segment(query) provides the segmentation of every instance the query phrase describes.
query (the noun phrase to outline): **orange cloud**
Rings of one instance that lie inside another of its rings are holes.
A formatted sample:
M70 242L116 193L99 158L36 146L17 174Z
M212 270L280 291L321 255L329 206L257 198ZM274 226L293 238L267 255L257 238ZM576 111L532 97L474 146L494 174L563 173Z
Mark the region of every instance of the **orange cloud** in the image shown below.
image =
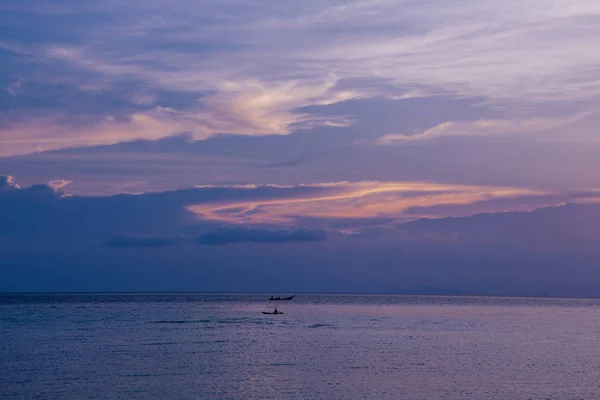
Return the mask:
M274 199L222 204L199 204L187 206L187 210L204 219L231 223L248 224L290 224L298 217L337 218L363 218L386 217L402 219L402 214L408 209L419 206L424 207L438 205L463 205L496 198L510 198L524 196L546 195L546 192L527 189L480 186L454 185L420 182L358 182L354 183L340 182L329 184L332 193L326 195L289 199Z

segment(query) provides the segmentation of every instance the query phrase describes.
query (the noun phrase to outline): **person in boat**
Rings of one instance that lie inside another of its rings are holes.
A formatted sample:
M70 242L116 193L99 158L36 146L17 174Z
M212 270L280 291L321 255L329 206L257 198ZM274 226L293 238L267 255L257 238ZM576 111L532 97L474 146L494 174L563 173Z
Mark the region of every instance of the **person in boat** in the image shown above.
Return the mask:
M277 307L276 309L275 307L274 314L278 314L279 313L277 309Z

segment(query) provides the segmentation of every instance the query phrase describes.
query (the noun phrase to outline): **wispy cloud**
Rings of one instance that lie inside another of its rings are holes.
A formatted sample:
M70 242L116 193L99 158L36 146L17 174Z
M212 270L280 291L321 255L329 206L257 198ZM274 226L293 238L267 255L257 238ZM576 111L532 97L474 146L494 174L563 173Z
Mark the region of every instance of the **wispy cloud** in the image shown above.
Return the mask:
M492 135L513 134L511 135L547 131L553 129L560 128L572 123L578 122L587 117L595 114L591 112L582 112L577 114L564 117L559 117L555 118L549 117L545 118L515 119L511 120L505 119L481 119L476 121L456 122L445 122L438 125L423 132L415 134L387 134L377 139L376 144L382 145L395 144L414 141L432 139L449 136L474 136L479 135L488 136Z
M185 208L205 220L219 221L226 223L249 224L295 224L298 218L306 217L317 218L365 218L388 217L399 221L424 216L412 214L404 215L405 211L418 206L451 205L465 205L496 198L517 199L522 196L544 196L546 192L517 188L510 188L406 182L342 182L325 185L333 190L328 194L295 198L234 202L223 204L204 204L190 205Z
M91 36L101 35L110 40L105 47L85 46L87 57L68 55L71 59L110 74L133 74L146 77L154 82L185 90L203 90L214 87L214 82L230 81L243 82L250 79L267 84L297 82L310 87L334 71L342 78L388 78L401 85L433 85L469 96L484 96L494 99L550 100L579 98L596 95L599 83L593 71L600 63L600 57L590 50L596 47L593 33L597 31L600 6L590 1L558 1L549 6L544 0L477 2L466 0L451 3L440 1L421 2L384 0L372 2L357 1L349 2L321 1L298 4L288 11L276 2L270 1L251 6L239 1L223 4L212 2L202 4L182 3L167 16L154 19L155 23L149 23L143 18L163 12L163 2L151 2L146 6L132 5L121 10L120 18L132 19L131 25L121 27L111 35L125 36L140 46L145 38L160 41L155 35L161 32L160 42L175 45L169 50L139 51L133 55L130 50L117 45L115 37L93 30ZM399 95L392 86L379 95ZM193 44L195 52L185 51L184 43ZM207 43L219 43L213 48L206 54ZM202 25L192 22L204 14ZM230 13L231 6L244 12ZM111 6L108 2L99 4L102 8ZM218 37L225 38L225 43L217 42Z
M90 115L69 116L62 112L58 115L43 115L9 121L9 126L0 130L0 157L11 155L52 150L70 147L101 145L140 139L156 139L184 132L191 133L193 139L204 139L216 133L259 135L288 134L293 124L295 129L309 128L317 125L346 126L352 123L347 116L316 116L292 111L297 107L315 104L324 105L359 96L348 92L341 92L330 96L326 90L336 82L334 76L331 81L315 87L297 85L294 81L279 87L267 87L258 83L249 82L242 84L230 82L223 85L222 91L199 100L196 107L184 110L158 106L144 111L131 112L123 117ZM137 105L154 105L156 97L146 94L136 94L130 100Z
M16 57L10 65L28 67L10 71L8 78L73 86L78 89L101 88L106 97L124 82L135 82L151 90L130 96L131 106L148 107L142 111L123 108L102 114L99 122L90 119L82 126L54 117L20 119L2 131L4 155L37 150L31 142L39 142L42 149L165 136L187 130L199 140L215 133L266 134L286 134L302 126L351 124L352 119L343 115L315 116L297 110L303 107L339 103L350 99L380 97L398 100L413 92L423 96L445 93L460 97L477 97L508 109L531 110L530 115L520 116L520 121L537 118L536 113L544 114L544 104L595 100L600 90L600 81L596 72L600 64L600 55L594 50L600 29L600 5L592 1L556 1L549 5L545 0L455 1L327 1L302 2L292 5L271 1L252 3L241 1L170 2L158 1L124 3L105 0L88 5L74 3L69 7L42 7L34 13L31 7L11 6L23 21L45 17L47 24L28 40L16 34L1 46ZM196 95L196 103L165 113L166 106L150 91L165 90ZM3 19L9 28L18 20ZM118 124L107 122L111 117L120 120Z

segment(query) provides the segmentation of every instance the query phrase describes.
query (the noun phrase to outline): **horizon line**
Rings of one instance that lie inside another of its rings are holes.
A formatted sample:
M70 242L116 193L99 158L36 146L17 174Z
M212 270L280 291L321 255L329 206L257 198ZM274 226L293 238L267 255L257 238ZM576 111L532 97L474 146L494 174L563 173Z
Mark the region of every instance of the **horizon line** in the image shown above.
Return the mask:
M387 296L410 297L443 297L450 298L454 297L461 298L497 298L520 299L546 299L569 300L589 300L600 301L600 297L582 297L545 295L497 295L475 294L435 294L421 293L417 294L405 293L389 293L367 292L304 292L300 291L278 292L253 292L249 291L239 292L221 292L217 291L213 292L199 291L148 291L120 292L116 291L96 292L89 291L77 292L65 291L63 292L0 292L0 296L48 295L149 295L183 295L187 294L196 295L268 295L272 294L279 295L285 294L304 295L335 296Z

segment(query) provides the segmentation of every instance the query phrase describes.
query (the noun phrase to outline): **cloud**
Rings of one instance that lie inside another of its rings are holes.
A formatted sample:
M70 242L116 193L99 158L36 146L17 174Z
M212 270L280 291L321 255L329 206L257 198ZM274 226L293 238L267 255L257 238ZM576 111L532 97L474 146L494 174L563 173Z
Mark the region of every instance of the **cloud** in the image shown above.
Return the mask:
M600 176L593 172L600 168L600 143L578 143L556 137L550 142L544 142L544 135L529 134L521 138L510 135L440 137L436 140L400 141L401 146L346 145L346 132L307 132L301 135L260 137L222 136L204 141L191 141L184 135L153 141L138 141L114 145L67 150L0 159L0 171L19 177L19 183L26 186L39 182L47 182L58 177L72 182L62 190L75 195L104 195L164 191L204 184L222 186L250 183L290 186L323 182L350 181L411 181L480 186L534 188L538 190L561 193L585 191L600 186ZM557 130L572 132L572 126Z
M292 124L295 129L306 129L320 125L343 127L352 124L347 116L316 116L295 112L291 109L315 103L301 99L318 97L323 89L315 88L296 88L292 84L282 88L270 88L257 84L248 84L249 88L241 92L227 92L206 97L194 108L179 110L169 107L158 106L140 111L126 111L123 116L88 114L73 116L58 114L33 116L10 122L8 128L0 129L0 157L18 154L47 151L65 148L113 144L119 142L143 139L147 140L158 139L185 132L189 133L194 140L202 140L219 133L253 135L253 136L290 134ZM150 96L136 97L135 105L154 105ZM323 98L316 104L327 104L334 101Z
M311 185L283 186L269 185L204 186L196 188L133 195L87 196L67 195L46 183L20 188L4 177L4 189L0 189L0 236L13 246L79 246L104 243L110 247L166 246L180 244L182 237L200 237L199 243L323 241L325 231L332 242L346 241L349 234L357 238L370 236L369 231L407 241L405 222L425 217L469 216L479 212L493 212L509 210L526 210L566 202L600 202L600 192L558 193L511 188L406 182L337 182ZM436 229L428 236L451 237L454 233ZM408 236L420 238L424 233L415 231Z
M17 121L9 122L9 126L0 132L0 157L5 156L35 152L40 152L63 148L112 144L122 141L128 141L138 139L156 139L186 131L190 125L190 118L173 109L161 107L156 107L152 110L131 113L121 120L109 115L102 118L96 115L85 115L76 117L47 115L31 118L29 122ZM202 125L197 125L195 130L202 130Z
M109 247L153 247L176 246L184 244L186 240L185 236L181 235L142 235L127 233L122 233L112 237L104 244Z
M90 242L95 243L105 242L107 237L111 237L124 232L133 232L137 235L174 235L179 233L194 236L220 225L210 221L205 221L186 211L185 207L189 204L214 203L224 203L232 201L311 196L329 190L327 187L311 186L286 187L268 186L236 187L206 187L133 195L95 196L66 196L60 191L46 184L38 184L29 187L19 188L12 186L10 190L0 190L0 237L8 238L15 243L24 244L34 244L69 243L73 244ZM4 187L8 187L9 178L3 178Z
M220 245L249 242L258 243L281 243L304 242L315 242L327 240L327 233L322 230L305 228L295 229L277 229L259 228L237 227L223 227L207 233L198 238L197 243L201 245Z
M77 96L71 96L71 103L40 110L36 98L0 131L2 156L50 149L106 144L135 139L154 139L182 132L192 132L194 138L203 139L219 132L251 135L284 134L317 126L347 126L355 121L345 113L315 116L299 109L342 103L355 99L430 97L444 95L454 99L472 98L522 115L512 116L518 121L534 120L548 113L548 106L579 107L583 101L597 104L599 83L596 73L600 58L595 50L600 6L591 2L556 2L549 8L545 0L532 0L526 4L516 0L475 3L471 0L418 2L385 0L374 2L352 1L344 4L325 0L294 5L291 11L274 0L250 6L240 1L229 2L226 9L219 1L208 1L201 5L177 0L165 14L165 2L133 3L125 7L110 0L104 0L91 5L67 7L69 11L43 7L38 11L26 6L14 6L1 21L6 27L30 25L32 33L25 38L19 29L1 45L8 52L6 82L21 82L19 98L31 95L27 82L67 87L97 96L90 103L80 103ZM123 101L99 113L99 106L113 101L120 88L130 85L137 87ZM187 100L185 105L170 103L156 93L167 91ZM426 134L442 134L466 128L447 126ZM75 108L80 109L81 119L67 111ZM236 7L244 12L232 14L229 7ZM45 24L34 24L37 19L44 19ZM506 129L488 126L481 129Z
M4 176L0 176L0 198L6 201L5 203L0 205L9 208L22 201L33 200L33 201L53 199L60 198L64 193L58 189L65 185L52 185L51 183L45 184L37 184L27 187L22 187L16 183L13 176L6 175ZM26 206L29 204L23 204Z
M65 180L61 179L57 180L52 180L48 182L48 186L56 190L60 189L71 183L72 181Z
M560 128L573 123L578 122L594 114L591 112L582 112L577 114L563 117L534 118L522 120L499 120L482 119L475 121L453 122L445 122L437 125L421 133L413 134L387 134L379 138L375 143L379 145L400 144L404 142L409 142L432 139L448 136L471 136L482 135L486 136L493 135L522 134L526 133L543 132L552 129Z
M47 235L39 244L28 238L19 243L9 241L1 234L0 291L5 292L140 292L173 291L188 292L199 291L246 292L250 291L435 294L527 296L599 297L598 276L600 226L598 205L578 205L542 209L540 214L526 213L489 214L462 219L419 221L411 228L406 228L409 236L388 238L371 234L370 238L345 236L345 240L291 244L239 245L233 250L227 246L167 246L149 249L136 248L131 251L116 251L103 245L108 236L97 242L80 243L82 234L74 241L57 243L52 235Z
M600 193L596 190L589 191L554 193L549 193L542 195L520 196L516 197L488 196L479 201L467 204L437 204L430 206L424 204L409 208L404 212L415 219L420 218L429 218L433 219L442 218L447 216L464 217L482 213L502 213L510 211L530 211L548 206L555 206L567 203L575 203L596 202L600 199Z
M14 183L13 177L9 175L4 175L6 176L0 176L0 190L5 190L16 189L20 188L18 184Z
M0 191L0 251L2 255L0 288L4 291L82 291L222 290L227 291L261 290L290 289L292 284L298 290L359 292L458 293L583 295L598 294L597 281L598 246L600 242L600 206L596 204L574 204L525 212L488 213L465 217L422 220L401 224L399 219L435 212L411 209L387 218L341 218L323 212L336 209L335 204L322 208L323 216L318 218L302 217L284 228L271 225L232 225L226 222L205 220L185 212L185 205L202 203L216 205L331 197L340 197L355 204L359 210L386 209L386 203L398 197L413 198L427 194L435 197L444 193L443 187L424 186L430 191L395 182L391 193L389 183L379 183L383 192L372 192L379 187L371 182L363 186L344 183L294 187L260 186L208 187L134 195L94 196L64 196L46 184ZM520 206L517 192L514 197L489 198L489 208ZM590 192L565 197L574 201L599 201L597 193ZM466 202L461 209L436 210L437 214L464 215L469 207ZM239 245L232 252L225 244L264 243L260 245ZM175 246L194 242L187 238L198 238L198 246ZM117 251L111 246L132 247L132 251ZM345 266L343 277L338 269L330 268L333 264ZM557 193L547 201L559 201L561 195ZM9 178L1 180L5 188ZM531 203L532 195L523 200ZM344 212L352 209L344 205Z
M185 208L205 220L218 221L225 223L254 224L294 224L298 217L325 218L362 218L366 219L386 217L401 220L407 218L405 211L416 206L433 205L465 205L491 198L518 198L522 196L544 196L546 192L519 188L511 188L476 186L440 184L424 182L339 182L322 185L330 190L319 196L279 199L275 198L255 201L231 202L224 204L204 204L190 205Z
M582 204L569 204L550 207L544 207L526 212L511 212L485 213L464 217L450 217L438 219L422 219L405 223L402 227L411 237L437 237L452 238L452 242L461 245L474 246L523 248L548 249L590 249L600 244L600 205L597 198L594 203Z
M470 95L482 95L493 100L552 101L558 92L562 98L574 99L593 95L598 83L590 67L599 63L597 56L588 57L577 53L593 45L589 33L596 30L599 6L590 2L570 3L558 3L542 12L536 12L547 3L538 0L526 4L513 0L478 3L467 1L449 3L441 1L424 2L397 2L355 3L343 9L337 16L327 13L335 8L323 11L333 19L330 26L345 23L347 28L333 40L311 49L303 49L305 56L311 55L316 62L328 60L339 68L349 68L355 74L368 74L376 71L379 76L387 76L399 82L419 84L424 82ZM373 35L362 34L366 27L377 29ZM582 72L578 79L573 79L573 68ZM366 12L370 18L363 18ZM353 35L352 28L358 30Z
M296 75L305 86L335 71L342 77L383 77L405 84L439 86L470 95L484 95L499 98L549 98L560 92L563 97L588 95L598 88L590 73L600 60L582 50L594 48L593 32L597 32L598 5L588 2L556 4L539 12L546 3L542 0L534 0L526 5L516 0L487 2L483 4L462 0L451 5L443 1L419 2L386 0L373 3L355 1L341 5L336 2L324 1L295 5L292 13L285 13L280 3L269 1L255 7L248 7L240 2L233 2L245 12L234 16L215 2L208 2L201 7L180 2L176 11L160 19L160 25L146 23L148 16L162 14L164 4L134 5L118 10L116 20L130 18L131 25L114 25L111 34L97 26L89 34L95 38L104 38L103 46L77 46L47 50L50 54L74 61L85 67L111 75L133 74L145 77L157 84L174 86L183 90L204 89L212 82L233 82L232 87L248 79L265 82L290 83ZM155 40L158 33L171 48L145 49L144 42ZM140 50L135 57L127 56L132 44L139 46ZM208 43L216 43L218 51L205 51ZM93 10L110 8L110 2L103 2ZM199 50L197 54L185 51L185 44ZM578 71L582 73L577 81L571 78ZM201 17L203 24L193 23Z

